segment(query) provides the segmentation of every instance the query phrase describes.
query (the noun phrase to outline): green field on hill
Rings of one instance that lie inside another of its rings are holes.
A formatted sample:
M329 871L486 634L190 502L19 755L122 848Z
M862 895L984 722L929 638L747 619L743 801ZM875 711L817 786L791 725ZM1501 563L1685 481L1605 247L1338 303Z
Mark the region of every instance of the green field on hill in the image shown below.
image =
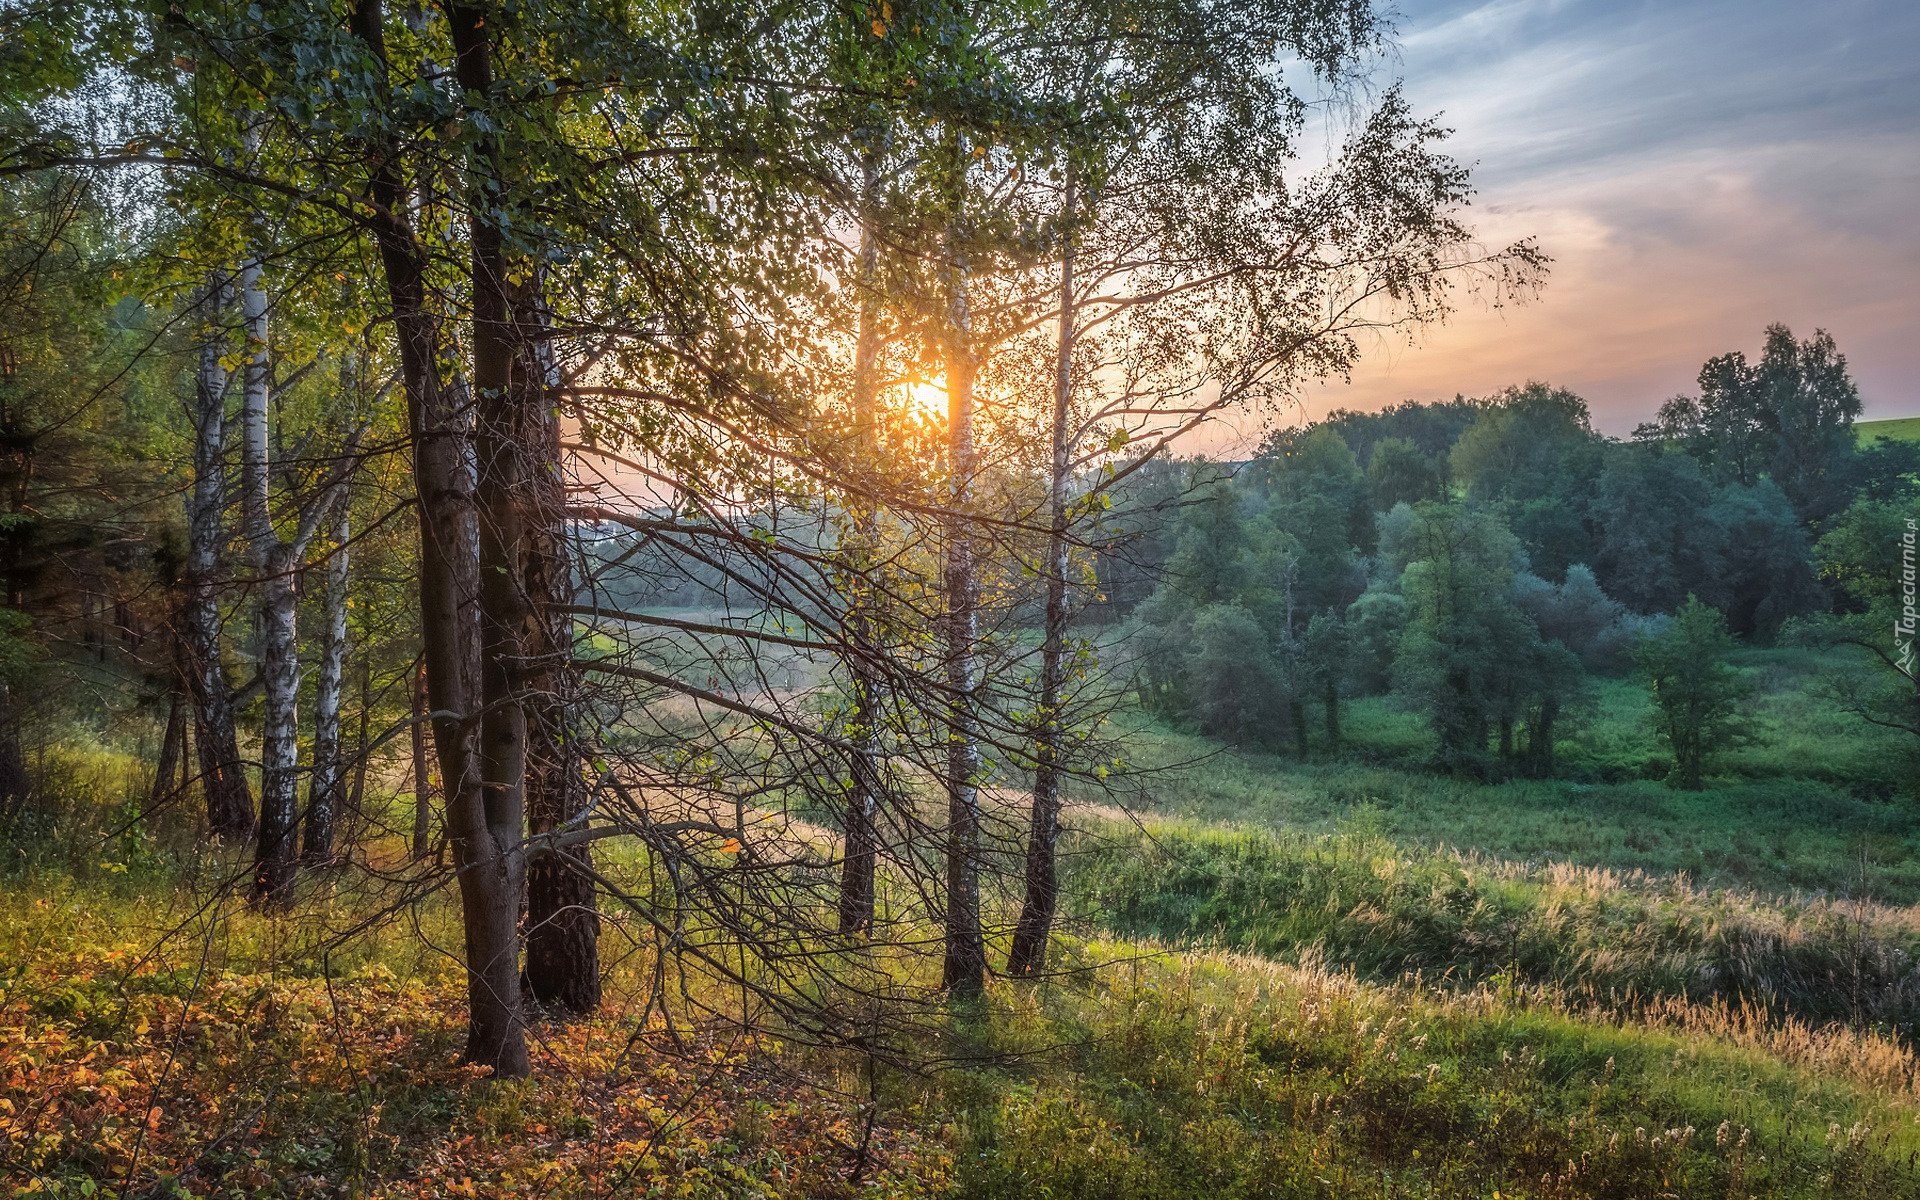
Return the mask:
M1861 443L1878 440L1920 441L1920 416L1896 418L1859 422L1854 425L1857 436Z

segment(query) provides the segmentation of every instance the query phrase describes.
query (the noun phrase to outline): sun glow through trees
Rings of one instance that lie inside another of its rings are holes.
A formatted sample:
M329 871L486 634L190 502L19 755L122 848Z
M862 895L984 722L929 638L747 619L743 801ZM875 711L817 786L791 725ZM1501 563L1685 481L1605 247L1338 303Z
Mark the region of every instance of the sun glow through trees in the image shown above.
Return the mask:
M910 380L901 387L904 414L914 419L935 422L943 422L947 419L948 395L944 380Z

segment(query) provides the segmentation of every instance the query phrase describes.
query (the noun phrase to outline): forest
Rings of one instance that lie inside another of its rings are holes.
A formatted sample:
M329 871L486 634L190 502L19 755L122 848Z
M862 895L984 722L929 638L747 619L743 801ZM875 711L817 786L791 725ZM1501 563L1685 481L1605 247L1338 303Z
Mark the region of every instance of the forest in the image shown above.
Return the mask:
M1913 658L1920 439L1874 421L1833 335L1775 324L1717 356L1627 438L1604 436L1582 396L1545 382L1306 420L1300 398L1474 306L1527 305L1552 292L1548 250L1476 235L1471 172L1394 79L1395 25L1368 0L1055 0L633 4L620 0L2 0L0 60L0 1174L10 1196L715 1196L1886 1197L1920 1192L1920 689ZM1257 447L1201 452L1227 416L1259 419Z

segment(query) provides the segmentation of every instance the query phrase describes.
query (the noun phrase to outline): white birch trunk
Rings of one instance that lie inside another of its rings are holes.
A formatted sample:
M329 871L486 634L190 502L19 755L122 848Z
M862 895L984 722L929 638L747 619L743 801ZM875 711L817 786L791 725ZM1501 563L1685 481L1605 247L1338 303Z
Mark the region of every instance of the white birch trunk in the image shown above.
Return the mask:
M226 406L229 375L221 359L226 340L220 327L232 295L230 280L221 272L210 281L195 389L194 481L188 500L188 539L183 620L188 682L195 703L201 778L211 832L233 838L252 833L254 822L252 800L239 756L232 703L222 662L217 575L224 532L228 428Z
M316 680L313 757L302 857L310 864L323 864L332 860L335 828L342 813L345 777L341 748L341 707L347 644L350 553L350 508L344 487L333 499L332 553L328 561L322 605L321 645Z
M258 260L242 267L240 285L247 353L244 369L242 415L242 512L258 589L257 634L264 698L261 738L261 801L253 892L256 901L285 906L297 870L299 665L297 656L296 549L277 534L270 510L268 311Z

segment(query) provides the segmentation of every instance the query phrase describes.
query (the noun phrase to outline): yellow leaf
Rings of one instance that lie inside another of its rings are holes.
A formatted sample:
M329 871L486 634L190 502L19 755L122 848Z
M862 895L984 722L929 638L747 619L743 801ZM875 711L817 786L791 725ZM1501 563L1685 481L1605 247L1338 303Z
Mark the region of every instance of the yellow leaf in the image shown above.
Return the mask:
M883 21L877 19L872 22L871 28L874 35L879 38L883 38L886 36L887 28Z

